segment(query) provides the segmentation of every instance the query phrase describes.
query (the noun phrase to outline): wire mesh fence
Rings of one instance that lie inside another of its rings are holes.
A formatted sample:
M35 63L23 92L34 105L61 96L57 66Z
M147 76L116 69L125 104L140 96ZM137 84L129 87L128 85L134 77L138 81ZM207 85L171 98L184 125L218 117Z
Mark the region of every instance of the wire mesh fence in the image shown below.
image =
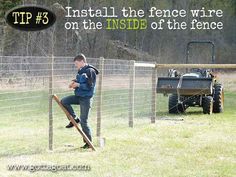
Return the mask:
M23 143L22 150L18 153L29 152L44 151L49 143L49 149L62 146L62 144L68 144L63 140L68 139L68 143L74 142L80 140L82 141L77 132L73 132L65 129L65 125L69 123L65 116L56 103L52 102L51 95L55 94L62 98L66 96L74 94L68 87L71 80L75 78L77 71L73 62L73 57L60 57L56 56L52 57L22 56L1 56L0 59L0 113L0 118L3 126L9 125L9 132L2 132L3 134L8 133L9 135L5 137L6 143L11 136L11 131L17 131L19 137L13 138L14 142L9 143L9 149L0 154L7 154L11 152L11 147L18 146L19 142ZM151 64L144 65L139 61L142 65L138 65L133 61L112 59L94 58L88 58L88 63L93 65L99 69L100 73L97 78L97 86L96 93L94 97L91 112L89 118L89 122L92 127L92 133L93 137L105 136L109 133L109 129L114 129L118 126L127 127L134 127L136 121L142 121L155 122L156 112L158 116L167 116L168 108L168 99L163 97L163 95L156 95L156 81L158 76L167 76L168 68L162 69L163 68L154 69ZM234 73L221 74L220 79L227 89L233 92L235 88L234 86L236 82ZM79 106L74 105L75 112L79 114ZM24 126L19 129L18 125L22 125L22 121ZM63 133L64 138L61 137Z
M77 71L73 62L73 57L56 57L14 56L1 56L0 71L1 78L0 81L1 86L0 91L0 103L1 119L9 119L18 122L26 120L27 124L21 129L26 131L28 126L32 127L36 130L32 132L31 136L35 137L35 142L39 144L38 139L44 139L45 144L49 136L49 141L52 149L52 142L56 147L66 143L61 141L60 135L59 131L65 131L65 135L71 140L78 140L78 135L75 133L66 133L67 130L63 128L68 122L63 113L53 101L50 107L50 95L55 94L62 98L66 96L74 94L68 87L71 80L75 78ZM96 93L94 97L89 120L93 131L93 136L101 136L104 129L117 125L126 126L135 124L134 119L145 118L150 118L151 114L152 80L152 68L140 67L135 67L133 61L96 58L88 58L88 63L93 65L99 69L103 77L98 76ZM79 115L79 106L74 105L74 109ZM109 125L109 122L114 122L113 125ZM102 80L100 87L99 85L101 78ZM23 134L19 131L19 135ZM129 96L133 94L132 98Z

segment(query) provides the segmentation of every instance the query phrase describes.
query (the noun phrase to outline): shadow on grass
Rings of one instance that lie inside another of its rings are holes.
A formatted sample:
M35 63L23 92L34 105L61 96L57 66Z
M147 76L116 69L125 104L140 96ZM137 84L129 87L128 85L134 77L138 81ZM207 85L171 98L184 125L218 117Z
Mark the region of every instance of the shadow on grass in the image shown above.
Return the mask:
M50 152L60 153L71 152L87 153L85 152L93 152L93 150L91 148L87 149L83 149L79 147L74 147L74 145L70 146L64 146L56 148L55 147L53 151Z
M197 110L197 112L195 109L194 111L190 111L183 113L186 115L204 115L202 111L201 110Z
M195 111L189 111L182 113L175 114L171 114L165 111L161 111L157 112L157 115L160 116L177 117L181 116L196 115L203 115L203 112L199 110L200 111L197 110L193 110Z
M202 111L193 110L195 111L191 111L183 113L174 114L170 114L167 112L161 111L163 112L158 112L157 115L157 120L162 120L177 121L185 121L183 120L189 116L198 115L203 115Z

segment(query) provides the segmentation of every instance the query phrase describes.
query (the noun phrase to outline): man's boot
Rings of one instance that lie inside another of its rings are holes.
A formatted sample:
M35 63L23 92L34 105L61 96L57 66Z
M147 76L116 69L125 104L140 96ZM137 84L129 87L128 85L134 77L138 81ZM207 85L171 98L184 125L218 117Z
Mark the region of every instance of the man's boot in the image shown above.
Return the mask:
M66 128L70 128L74 126L71 121L66 127ZM81 121L79 120L81 119L77 118L75 119L74 119L76 123L79 123Z

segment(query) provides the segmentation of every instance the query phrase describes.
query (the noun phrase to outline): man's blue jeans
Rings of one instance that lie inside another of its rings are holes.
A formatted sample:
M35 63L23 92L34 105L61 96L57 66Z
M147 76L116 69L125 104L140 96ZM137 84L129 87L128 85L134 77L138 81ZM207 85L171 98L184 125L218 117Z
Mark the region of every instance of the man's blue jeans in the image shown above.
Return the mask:
M72 95L70 96L69 96L62 98L61 102L62 104L67 110L74 119L76 118L76 115L71 105L80 105L80 123L83 131L89 139L91 141L92 141L90 127L89 129L88 122L88 117L91 106L92 98L90 97L83 97Z

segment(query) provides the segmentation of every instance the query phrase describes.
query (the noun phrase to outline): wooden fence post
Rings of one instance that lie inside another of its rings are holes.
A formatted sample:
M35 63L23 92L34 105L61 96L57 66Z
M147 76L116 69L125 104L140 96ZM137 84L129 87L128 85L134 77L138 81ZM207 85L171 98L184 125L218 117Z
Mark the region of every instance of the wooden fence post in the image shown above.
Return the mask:
M53 70L54 66L53 66L54 61L54 57L52 54L50 64L49 84L49 150L53 150L53 111L52 109L53 105L52 101L53 91Z
M102 109L102 88L104 69L104 58L102 57L100 57L99 64L99 75L98 75L99 77L97 91L97 100L98 98L97 103L97 130L96 134L98 138L99 139L100 139L101 133L101 125Z
M157 69L155 68L153 68L152 75L152 91L151 106L151 123L155 123L156 115L156 99L157 95L156 92L157 76Z
M132 59L129 63L130 66L128 67L130 67L129 72L129 80L130 78L129 87L129 127L133 127L134 111L134 95L135 79L135 61L133 60Z
M48 94L49 102L49 120L49 135L48 133L49 138L48 147L49 145L49 150L53 150L53 84L54 68L54 39L55 25L52 29L51 38L51 58L49 60L49 64L50 68L49 73L49 96Z

